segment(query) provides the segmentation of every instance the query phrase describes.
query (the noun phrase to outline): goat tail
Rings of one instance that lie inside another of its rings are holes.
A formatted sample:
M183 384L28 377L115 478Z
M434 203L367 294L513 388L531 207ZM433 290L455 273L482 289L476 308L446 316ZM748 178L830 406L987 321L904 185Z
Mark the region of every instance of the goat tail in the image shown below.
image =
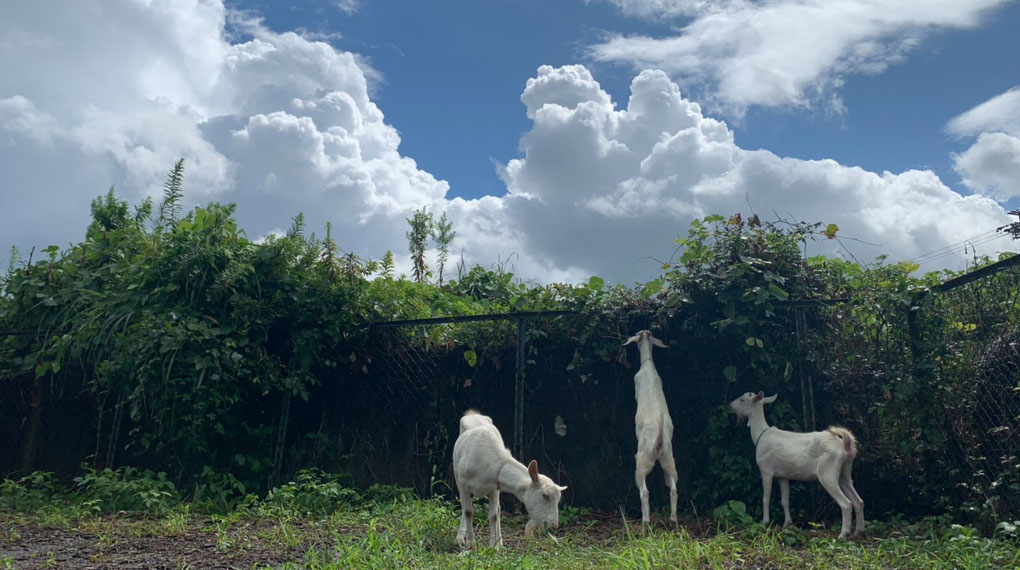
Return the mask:
M470 427L465 424L469 422L464 421L472 416L476 416L481 415L476 410L472 409L467 409L463 415L459 423L459 434L463 434Z
M830 426L827 431L842 440L844 452L851 458L857 457L858 449L858 444L856 439L850 430L839 426Z
M660 424L654 447L654 452L653 457L657 458L661 454L663 443L663 430Z

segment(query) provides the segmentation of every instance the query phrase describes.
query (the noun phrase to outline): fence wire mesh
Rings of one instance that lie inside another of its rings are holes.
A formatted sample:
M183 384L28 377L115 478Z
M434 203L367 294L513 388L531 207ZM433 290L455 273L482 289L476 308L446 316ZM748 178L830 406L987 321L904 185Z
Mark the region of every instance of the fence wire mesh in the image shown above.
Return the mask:
M1016 498L1020 492L1020 400L1020 283L1020 269L1010 268L995 275L944 292L936 297L932 308L933 318L939 319L943 336L928 344L938 363L939 388L950 392L954 399L945 406L948 419L948 435L954 444L948 448L955 450L960 476L960 487L968 490L976 503L983 503L1000 517L1020 515L1020 504Z
M622 505L633 515L638 507L633 475L636 352L619 344L637 329L652 328L671 348L654 354L675 426L674 440L682 507L695 515L733 498L760 505L760 481L746 429L737 426L725 404L746 390L775 390L781 399L766 412L770 423L791 430L821 429L835 423L852 429L862 444L854 479L872 515L929 514L952 508L990 508L1000 520L1020 515L1020 270L1014 267L941 292L910 308L880 310L868 299L825 305L792 305L777 312L775 323L782 332L772 350L790 365L789 378L725 377L720 367L732 347L721 343L712 325L681 312L667 320L637 311L620 311L598 339L584 338L587 314L526 319L523 384L517 378L518 329L515 319L456 324L434 323L372 328L369 344L329 356L349 371L342 381L324 383L315 400L282 403L273 442L277 471L289 472L314 462L325 468L348 469L358 481L411 485L423 494L455 495L450 463L460 415L471 407L492 417L509 448L518 429L522 439L522 462L537 458L541 471L568 487L565 503L614 510ZM7 473L33 468L72 471L83 458L117 464L117 403L98 404L91 395L45 387L36 398L32 379L10 379L0 394L0 462ZM815 520L834 520L835 506L816 485L792 486L793 507ZM648 479L654 507L669 500L658 468ZM24 455L30 432L40 434L34 457ZM316 441L313 454L294 452L310 437ZM523 418L515 415L517 386L521 387Z

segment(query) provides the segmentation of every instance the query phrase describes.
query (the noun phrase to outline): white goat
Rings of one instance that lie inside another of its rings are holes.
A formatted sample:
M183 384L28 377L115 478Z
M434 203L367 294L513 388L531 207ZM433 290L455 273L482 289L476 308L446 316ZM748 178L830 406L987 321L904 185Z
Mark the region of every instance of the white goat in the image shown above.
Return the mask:
M833 426L818 432L800 433L781 430L768 426L764 416L763 404L771 404L778 396L764 397L764 392L752 393L748 392L729 403L739 418L747 421L756 450L756 460L761 473L763 485L763 523L768 525L771 489L774 476L779 481L785 518L784 527L792 522L789 507L789 480L807 481L818 480L839 506L842 512L842 527L839 538L850 535L852 508L857 512L856 534L864 529L863 501L855 490L851 477L852 464L858 452L857 441L851 432L845 428Z
M635 420L637 440L636 466L635 479L639 492L642 510L642 523L646 525L650 521L649 504L649 493L645 480L657 460L664 472L666 483L670 491L670 521L676 521L677 493L676 487L677 475L671 443L673 425L664 396L661 379L657 372L652 359L652 345L667 348L663 342L656 338L647 330L641 330L622 344L625 346L637 341L641 360L639 369L635 376L635 394L637 405Z
M525 527L525 537L530 536L536 528L559 528L558 507L562 493L568 487L556 485L548 476L538 474L536 461L532 460L527 467L513 458L504 445L501 435L489 417L469 409L460 420L460 433L453 450L453 467L462 507L462 515L456 541L461 548L471 548L474 540L472 496L489 496L490 547L501 547L503 543L500 522L500 491L510 492L523 502L530 518Z

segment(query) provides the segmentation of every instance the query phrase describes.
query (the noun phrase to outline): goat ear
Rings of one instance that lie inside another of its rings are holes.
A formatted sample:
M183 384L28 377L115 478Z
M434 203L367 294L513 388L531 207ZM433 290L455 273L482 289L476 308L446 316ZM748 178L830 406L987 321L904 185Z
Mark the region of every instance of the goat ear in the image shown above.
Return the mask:
M752 402L757 402L761 401L764 397L764 392L760 391L752 397Z
M770 404L777 400L777 395L773 395L771 396L763 399L764 404Z
M566 486L557 486L560 492L566 491L568 487Z
M663 348L667 348L669 347L662 342L662 341L657 338L653 336L650 336L650 339L653 345Z
M638 339L638 335L634 335L627 339L621 346L625 346L632 343L637 341Z
M532 459L528 466L528 472L531 478L532 482L537 483L538 481L538 474L537 461Z

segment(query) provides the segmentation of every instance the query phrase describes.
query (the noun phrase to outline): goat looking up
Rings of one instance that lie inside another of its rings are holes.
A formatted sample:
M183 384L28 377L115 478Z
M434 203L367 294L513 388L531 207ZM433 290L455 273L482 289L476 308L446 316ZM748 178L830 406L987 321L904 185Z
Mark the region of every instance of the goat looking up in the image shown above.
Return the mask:
M768 426L764 416L764 404L771 404L778 396L765 397L763 392L753 393L747 392L729 404L740 419L747 420L751 436L756 448L756 460L761 473L763 485L763 523L768 525L770 500L773 477L779 481L785 518L784 527L792 522L789 507L789 480L809 481L817 479L842 510L842 527L839 538L850 535L852 508L857 512L856 534L864 529L863 501L855 490L851 476L852 463L858 452L857 440L848 429L833 426L824 431L803 433L780 430Z
M474 540L472 496L489 496L490 547L502 547L500 516L500 491L510 492L523 502L530 518L525 527L525 537L530 536L536 528L558 528L558 506L562 493L568 487L556 485L548 476L538 474L536 461L532 460L527 467L514 459L504 445L501 435L490 418L469 409L460 420L460 433L453 450L453 468L462 508L462 515L456 541L461 548L471 548Z
M661 379L655 368L652 358L652 346L667 348L662 341L654 337L650 331L642 330L624 342L623 346L637 342L641 360L640 368L635 375L635 395L637 403L635 422L637 442L635 481L639 490L642 510L642 524L647 524L650 520L649 494L645 480L657 460L664 471L666 483L670 491L670 521L676 521L677 492L676 488L677 474L671 444L673 425L664 396Z

